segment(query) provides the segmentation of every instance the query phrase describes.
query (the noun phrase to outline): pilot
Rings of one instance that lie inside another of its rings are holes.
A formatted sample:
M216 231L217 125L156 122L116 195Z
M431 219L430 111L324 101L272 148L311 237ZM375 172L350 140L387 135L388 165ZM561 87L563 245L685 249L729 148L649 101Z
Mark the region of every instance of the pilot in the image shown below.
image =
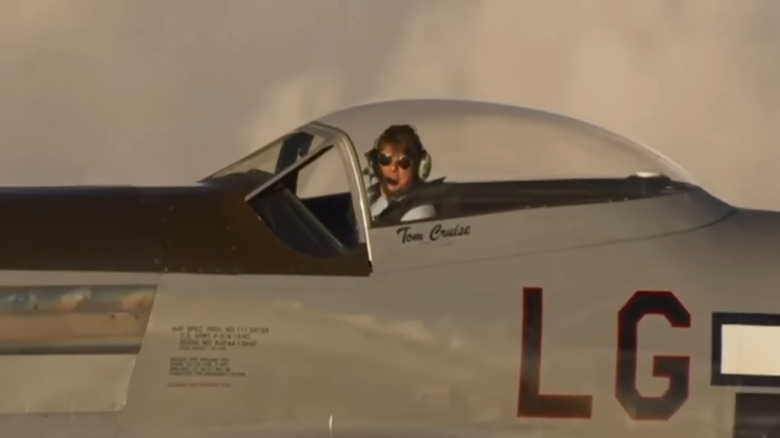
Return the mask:
M400 222L415 220L426 219L436 216L436 209L429 203L415 203L412 194L426 183L424 181L430 172L431 160L414 128L409 125L394 125L389 127L378 137L373 148L366 154L369 164L369 171L378 181L376 185L371 188L371 215L375 219L392 210L398 215L398 208L402 208Z

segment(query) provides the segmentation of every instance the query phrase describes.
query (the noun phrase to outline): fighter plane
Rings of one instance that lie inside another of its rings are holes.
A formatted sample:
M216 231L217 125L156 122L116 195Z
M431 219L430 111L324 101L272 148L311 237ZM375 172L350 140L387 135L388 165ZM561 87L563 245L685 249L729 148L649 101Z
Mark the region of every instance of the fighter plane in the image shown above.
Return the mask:
M158 187L96 186L7 188L0 190L0 389L0 434L4 437L595 437L780 437L780 295L773 290L780 281L780 214L738 208L710 194L676 164L650 148L583 121L544 111L486 102L433 99L376 102L343 109L291 130L257 151L190 185Z

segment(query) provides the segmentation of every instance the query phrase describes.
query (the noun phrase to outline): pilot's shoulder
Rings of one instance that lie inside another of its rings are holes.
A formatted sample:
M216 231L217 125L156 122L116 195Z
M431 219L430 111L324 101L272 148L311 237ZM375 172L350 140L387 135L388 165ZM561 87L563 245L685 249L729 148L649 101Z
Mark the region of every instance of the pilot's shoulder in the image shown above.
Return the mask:
M380 214L384 210L388 207L388 203L385 197L379 197L370 205L370 209L372 216L376 216Z
M411 208L404 214L401 220L404 221L426 219L435 216L436 212L435 208L430 204L422 204Z

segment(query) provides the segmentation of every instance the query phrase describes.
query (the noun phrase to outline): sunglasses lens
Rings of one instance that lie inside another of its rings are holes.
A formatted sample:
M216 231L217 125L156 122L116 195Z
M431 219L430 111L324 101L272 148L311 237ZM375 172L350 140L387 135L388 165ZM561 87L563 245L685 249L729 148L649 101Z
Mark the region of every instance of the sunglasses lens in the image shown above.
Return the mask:
M402 169L406 170L410 167L412 163L410 158L406 156L402 156L396 160L397 165ZM383 154L379 154L378 161L381 166L387 166L391 165L393 161L393 157L389 155Z

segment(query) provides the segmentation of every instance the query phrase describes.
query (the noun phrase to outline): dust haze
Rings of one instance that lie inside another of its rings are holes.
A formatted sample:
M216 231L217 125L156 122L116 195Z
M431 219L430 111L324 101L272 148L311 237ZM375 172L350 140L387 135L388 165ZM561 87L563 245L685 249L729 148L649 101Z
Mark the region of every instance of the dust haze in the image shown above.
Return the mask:
M531 1L511 0L468 1L462 0L299 0L208 2L185 1L7 0L0 7L0 184L135 184L186 183L203 177L301 123L345 106L386 98L431 97L474 98L541 108L584 119L654 147L686 168L708 191L738 205L780 209L780 197L774 189L774 176L780 169L780 150L776 146L780 89L774 84L780 70L780 7L778 1L672 0Z

